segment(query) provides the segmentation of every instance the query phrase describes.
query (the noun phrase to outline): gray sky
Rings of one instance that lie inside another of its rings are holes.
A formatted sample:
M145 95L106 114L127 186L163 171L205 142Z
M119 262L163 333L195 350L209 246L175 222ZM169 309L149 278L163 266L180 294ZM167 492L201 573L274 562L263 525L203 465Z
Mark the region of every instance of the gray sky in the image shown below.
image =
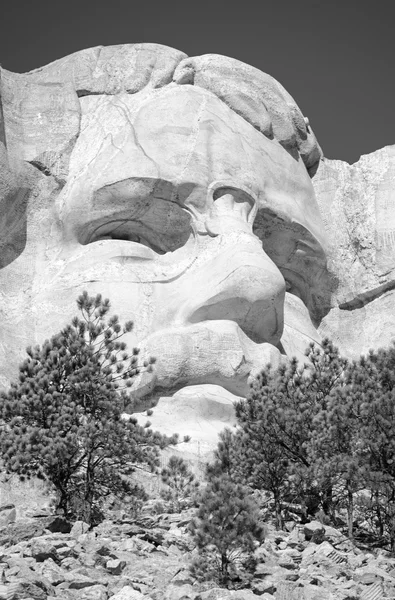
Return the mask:
M140 42L155 42L175 47L191 56L200 54L215 53L231 56L269 73L282 83L308 117L326 156L354 162L361 156L386 145L395 143L394 119L395 103L395 77L394 73L395 51L395 0L243 0L233 1L111 0L9 0L2 10L0 29L0 62L4 68L18 72L31 70L78 50L93 46Z

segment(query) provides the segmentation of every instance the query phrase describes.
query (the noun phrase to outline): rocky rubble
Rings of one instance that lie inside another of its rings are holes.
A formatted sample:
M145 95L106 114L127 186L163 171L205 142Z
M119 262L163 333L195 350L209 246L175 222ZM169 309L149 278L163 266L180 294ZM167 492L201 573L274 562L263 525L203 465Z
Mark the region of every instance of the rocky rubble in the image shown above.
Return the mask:
M256 550L257 570L248 590L228 590L217 587L213 582L197 583L189 573L189 564L196 552L187 527L194 511L186 511L180 514L144 515L134 521L123 518L105 521L91 530L81 521L71 526L65 519L52 515L24 518L14 523L13 506L6 506L0 512L5 520L9 513L11 518L0 529L0 600L128 600L250 600L259 597L263 600L379 600L383 598L395 598L395 558L383 550L372 552L354 546L340 531L316 521L303 525L290 526L291 531L277 531L269 525L265 540Z

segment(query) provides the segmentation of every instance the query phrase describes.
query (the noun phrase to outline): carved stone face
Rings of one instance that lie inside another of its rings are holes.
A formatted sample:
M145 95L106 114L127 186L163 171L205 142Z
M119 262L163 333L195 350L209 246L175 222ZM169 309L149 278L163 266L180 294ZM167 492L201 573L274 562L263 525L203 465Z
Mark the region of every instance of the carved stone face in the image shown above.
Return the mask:
M316 141L291 97L269 76L230 58L207 55L190 59L178 51L155 45L139 44L83 51L21 77L3 71L0 86L4 123L0 136L6 150L0 158L4 167L0 172L0 285L1 289L0 382L6 385L15 375L27 344L41 343L62 328L76 313L75 299L83 290L110 298L113 312L123 321L134 320L135 326L127 341L128 347L139 346L142 355L157 358L154 374L142 374L135 383L134 396L141 398L141 406L163 396L187 395L194 389L193 402L207 407L204 430L214 416L205 399L212 393L217 407L228 393L229 402L221 424L232 416L231 394L245 396L250 382L268 361L276 364L286 355L301 354L312 339L318 339L316 327L327 308L325 237L309 174L319 159ZM159 410L158 421L153 426L164 429ZM175 430L170 408L170 432Z
M323 265L322 229L311 182L301 158L290 155L277 141L266 138L210 92L195 87L171 85L152 93L82 96L80 134L72 151L67 182L59 193L44 197L28 211L26 246L22 255L2 270L3 286L9 304L18 301L20 345L40 341L59 330L75 313L75 298L84 289L110 298L114 312L123 320L134 320L135 327L127 346L138 345L144 354L157 357L154 375L143 375L137 383L138 393L173 391L190 384L217 384L236 394L245 395L248 383L267 361L277 362L292 341L289 332L302 313L306 336L313 330L305 305L311 301L311 264ZM284 337L284 310L290 314L287 333ZM26 295L20 298L21 282L25 284Z

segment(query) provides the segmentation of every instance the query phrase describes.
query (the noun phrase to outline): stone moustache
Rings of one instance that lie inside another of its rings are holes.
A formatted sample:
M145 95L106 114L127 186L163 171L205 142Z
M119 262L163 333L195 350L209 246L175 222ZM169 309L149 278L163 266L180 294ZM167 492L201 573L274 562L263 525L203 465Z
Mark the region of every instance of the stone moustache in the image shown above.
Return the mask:
M322 334L330 335L341 348L352 355L381 344L383 335L376 329L365 331L369 306L379 298L388 300L392 287L391 256L378 258L377 239L387 240L368 216L377 209L377 160L369 190L365 191L366 172L355 175L345 163L325 160L308 121L285 89L273 77L234 59L212 54L190 58L181 52L157 44L133 44L84 50L24 75L1 70L0 157L0 211L1 217L0 282L1 288L0 383L5 386L15 375L27 344L41 343L65 325L76 312L75 299L84 290L110 298L112 309L123 321L133 319L135 327L126 342L158 360L153 374L143 373L135 382L134 393L144 408L157 404L153 426L174 431L174 414L185 432L211 441L215 432L233 420L232 399L245 396L250 383L267 362L277 365L288 356L301 356L311 340L319 343ZM389 307L384 343L394 335L395 320ZM391 229L389 206L380 212L383 228ZM395 157L388 149L387 167L395 173ZM361 189L349 199L352 182ZM371 252L366 260L365 241Z

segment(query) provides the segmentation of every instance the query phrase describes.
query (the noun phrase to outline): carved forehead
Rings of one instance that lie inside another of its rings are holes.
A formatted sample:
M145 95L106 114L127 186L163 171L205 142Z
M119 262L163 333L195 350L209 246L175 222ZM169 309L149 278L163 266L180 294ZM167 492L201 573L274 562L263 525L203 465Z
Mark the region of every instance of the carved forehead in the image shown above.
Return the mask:
M94 94L105 94L110 95L122 93L134 94L144 89L157 89L172 83L193 85L211 91L234 111L269 139L275 138L290 152L299 152L309 172L314 173L319 161L321 153L313 133L306 125L303 116L293 99L274 78L252 67L234 59L218 55L207 55L190 58L180 51L158 44L129 44L117 46L91 48L76 53L34 71L20 75L2 70L1 93L4 113L6 142L10 153L30 161L42 162L51 170L47 160L53 160L53 153L67 154L69 145L78 135L78 97ZM52 152L52 158L48 159L48 152ZM65 166L55 168L65 171ZM63 171L60 176L68 174Z
M301 160L296 160L289 155L278 141L266 138L209 91L189 85L178 86L174 84L149 92L145 90L137 94L93 95L81 98L82 118L79 139L71 155L70 168L70 182L77 179L84 182L85 191L75 197L87 197L96 189L127 179L147 179L171 182L175 190L171 200L195 205L198 210L204 212L206 196L214 182L247 190L264 206L270 200L271 208L293 220L305 222L315 207L314 195L310 180Z

